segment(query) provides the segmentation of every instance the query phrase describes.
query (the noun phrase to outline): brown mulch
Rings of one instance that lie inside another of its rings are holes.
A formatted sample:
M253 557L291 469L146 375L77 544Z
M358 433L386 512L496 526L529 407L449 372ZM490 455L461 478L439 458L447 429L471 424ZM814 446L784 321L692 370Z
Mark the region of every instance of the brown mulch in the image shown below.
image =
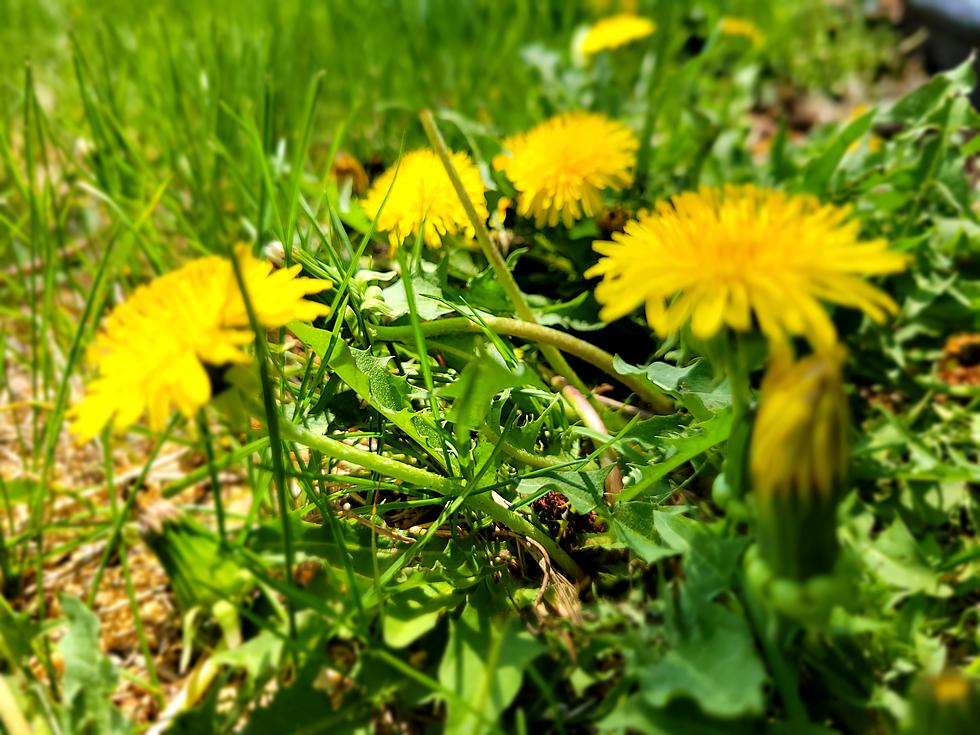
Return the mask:
M94 542L77 544L73 541L95 523L106 523L110 517L111 500L105 484L102 447L96 442L79 447L65 432L58 441L46 499L44 549L49 556L44 565L43 594L45 619L56 620L62 616L60 600L64 594L86 600L105 550L105 533ZM152 723L159 713L159 702L142 683L151 679L139 640L118 551L108 563L92 608L99 618L102 649L122 672L113 703L135 723ZM165 571L151 552L141 541L127 547L128 565L139 615L165 703L182 688L187 675L178 671L182 646L181 619ZM6 385L0 387L0 474L6 483L21 479L38 480L31 470L36 461L31 450L34 413L42 430L50 404L32 402L31 378L23 368L9 364ZM125 493L139 491L135 512L160 498L160 490L201 461L197 452L181 445L167 444L161 449L142 488L132 487L152 449L151 439L133 435L117 441L112 453L118 508L125 500ZM38 614L40 601L32 567L28 566L19 580L3 580L12 593L6 600L16 610ZM11 519L0 505L0 523L18 533L28 528L29 510L27 502L12 505ZM207 488L199 487L185 490L191 502L201 500ZM64 665L55 646L52 664L56 675L60 677ZM43 682L47 676L39 660L33 660L30 667ZM27 560L34 547L26 543L14 550ZM64 633L57 629L50 634L55 644Z

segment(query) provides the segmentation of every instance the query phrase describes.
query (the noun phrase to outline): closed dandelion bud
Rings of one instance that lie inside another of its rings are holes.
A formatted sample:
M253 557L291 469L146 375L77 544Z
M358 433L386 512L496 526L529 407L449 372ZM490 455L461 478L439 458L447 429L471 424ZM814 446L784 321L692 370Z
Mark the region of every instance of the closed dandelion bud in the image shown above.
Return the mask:
M921 680L914 686L910 702L910 717L903 731L911 735L930 735L934 733L946 735L968 735L977 731L977 724L980 720L980 687L976 679L969 678L958 670L951 670Z
M849 418L841 371L844 354L842 348L836 347L793 362L784 356L774 359L763 381L761 401L753 433L750 454L750 468L758 514L758 538L761 554L776 576L800 581L831 571L837 558L836 507L843 490L849 459L847 436Z

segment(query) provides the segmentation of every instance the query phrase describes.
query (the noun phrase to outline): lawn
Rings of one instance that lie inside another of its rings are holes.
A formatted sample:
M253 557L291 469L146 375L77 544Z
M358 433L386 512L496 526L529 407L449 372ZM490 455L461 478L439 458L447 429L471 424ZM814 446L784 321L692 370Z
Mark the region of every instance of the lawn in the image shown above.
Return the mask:
M980 718L980 174L980 117L969 100L976 83L972 60L936 65L943 29L922 25L897 2L722 0L157 0L0 0L0 733L381 733L973 733Z

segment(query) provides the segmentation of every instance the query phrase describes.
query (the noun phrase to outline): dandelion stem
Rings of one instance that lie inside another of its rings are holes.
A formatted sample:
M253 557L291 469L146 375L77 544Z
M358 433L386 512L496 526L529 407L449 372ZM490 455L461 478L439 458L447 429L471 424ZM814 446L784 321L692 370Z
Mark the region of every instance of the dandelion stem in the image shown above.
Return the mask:
M359 448L309 430L280 417L281 434L285 438L316 450L333 459L350 463L385 476L401 480L414 486L431 490L443 494L458 494L461 484L457 481L382 455Z
M671 400L653 385L636 376L622 375L615 370L613 355L587 342L560 331L531 322L513 319L481 315L480 319L488 328L501 335L523 338L571 354L601 370L629 388L656 412L666 414L672 413L674 409ZM421 323L418 327L428 336L467 332L480 333L483 328L482 323L463 317L456 317ZM372 328L375 337L381 340L405 342L415 339L412 327L377 326Z
M538 321L509 269L503 256L490 238L485 222L479 217L451 160L448 149L430 110L426 109L420 113L421 122L432 146L440 158L475 232L477 241L486 258L493 268L514 310L522 320L534 324ZM586 395L591 396L592 392L576 374L558 349L546 344L542 348L542 353L552 368L572 385Z
M810 722L805 705L800 697L798 678L779 649L779 618L772 618L767 621L759 603L749 589L744 589L739 596L748 615L749 622L762 646L763 652L771 670L776 690L781 700L790 724L796 726L796 731L807 730Z

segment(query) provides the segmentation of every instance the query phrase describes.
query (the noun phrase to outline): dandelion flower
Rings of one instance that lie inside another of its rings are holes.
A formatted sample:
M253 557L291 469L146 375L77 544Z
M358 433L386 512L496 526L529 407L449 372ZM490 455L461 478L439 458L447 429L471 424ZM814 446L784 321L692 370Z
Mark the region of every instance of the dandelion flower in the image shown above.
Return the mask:
M750 21L744 19L732 17L726 17L721 19L719 25L719 29L722 34L727 36L747 38L754 46L758 47L762 45L765 39L764 35L755 24Z
M615 49L652 35L656 30L656 23L646 18L627 13L624 13L603 19L594 24L584 35L578 46L579 52L585 56L592 56L602 51Z
M440 247L444 236L461 234L472 239L475 233L441 160L433 150L421 149L403 155L399 165L390 167L377 179L362 204L369 215L376 218L378 230L388 233L391 246L395 248L423 228L422 237L427 246L435 248ZM484 186L478 168L467 154L453 152L450 159L463 184L468 197L484 220L488 218Z
M850 208L822 204L810 195L791 195L750 185L729 186L684 193L657 204L655 211L627 224L625 232L614 234L612 242L597 241L593 248L603 256L585 275L603 277L595 292L604 321L613 321L645 303L648 324L661 335L673 333L689 322L696 337L709 339L725 325L743 332L753 327L753 317L774 348L785 348L791 336L805 336L816 349L831 348L836 342L835 327L820 302L828 302L862 310L877 322L898 309L890 297L864 281L862 276L900 272L906 265L906 256L888 251L885 240L861 241L858 236L859 224L849 218Z
M750 464L755 490L763 505L776 494L806 502L810 498L833 499L847 470L849 458L847 436L849 417L842 377L843 350L840 346L824 352L814 353L796 362L781 356L773 360L763 380L761 401L752 436Z
M602 208L601 192L605 189L621 190L631 182L638 141L633 132L623 124L598 114L574 112L560 115L542 123L527 133L512 136L504 141L505 153L495 158L494 166L505 174L519 192L518 213L523 216L533 215L537 226L554 226L560 221L567 227L583 216L592 216Z
M109 315L88 352L88 359L98 369L98 375L86 386L84 398L70 410L71 431L82 443L96 436L108 424L121 431L147 414L151 430L162 430L174 409L189 417L210 400L212 391L207 368L247 362L249 358L243 349L253 338L246 309L229 259L213 256L196 259L138 289ZM293 320L309 321L330 311L326 305L303 298L331 287L327 281L295 277L301 266L273 271L270 263L254 258L244 246L236 250L245 285L260 325L270 328L282 326Z

